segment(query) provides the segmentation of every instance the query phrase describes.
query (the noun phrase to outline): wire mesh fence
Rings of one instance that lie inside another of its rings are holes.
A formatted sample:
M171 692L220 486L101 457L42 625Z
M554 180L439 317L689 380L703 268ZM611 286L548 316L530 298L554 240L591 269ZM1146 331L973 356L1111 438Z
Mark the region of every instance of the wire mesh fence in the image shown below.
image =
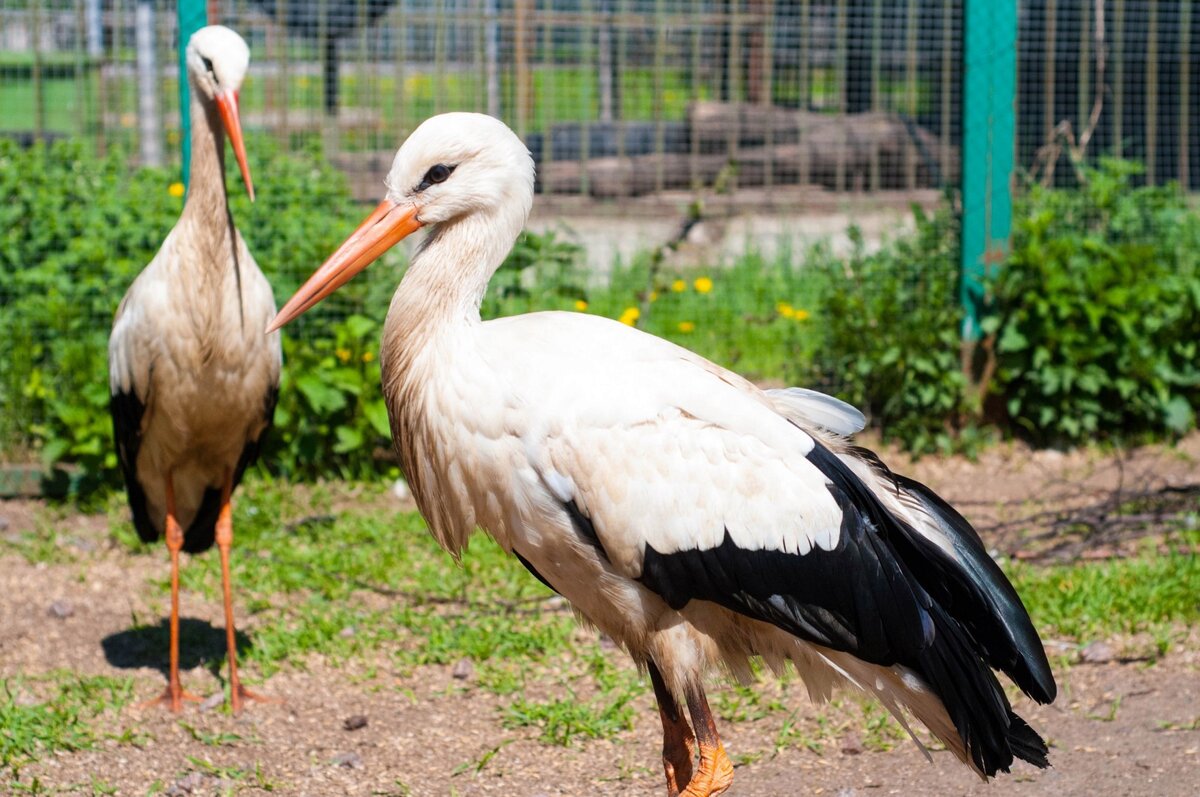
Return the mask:
M543 193L622 197L675 188L766 186L815 183L833 190L909 189L953 183L956 170L960 1L916 0L900 4L868 0L405 0L254 0L210 3L213 18L238 30L250 43L254 58L242 99L245 128L267 131L290 149L315 138L351 177L376 176L378 164L421 119L451 109L485 111L508 121L526 140L540 166ZM3 132L23 137L86 136L100 152L118 140L135 144L142 163L171 163L178 158L177 29L172 5L134 0L4 0L0 5L0 89L4 98Z
M391 151L420 120L453 108L485 112L504 118L525 138L539 164L541 192L616 198L672 189L816 184L839 192L955 185L959 169L962 0L314 0L235 0L208 4L212 17L241 31L255 54L244 96L245 128L267 132L289 149L317 140L352 180L372 182ZM1176 180L1189 189L1199 178L1195 59L1200 52L1200 17L1190 2L1162 3L1151 0L1021 0L1019 12L1017 117L1019 163L1027 169L1056 170L1076 147L1091 156L1106 152L1142 160L1150 181ZM175 163L179 156L177 29L174 5L140 0L1 0L0 5L0 132L24 140L82 135L99 151L123 141L147 164Z
M526 141L538 165L539 207L632 216L647 207L631 199L663 197L681 208L680 197L727 194L775 214L805 210L817 195L839 201L936 195L937 189L961 186L965 13L968 0L215 0L207 4L208 19L237 29L251 47L250 77L241 91L242 122L249 135L272 139L280 152L318 150L347 177L357 199L374 201L398 143L427 116L456 109L486 112L506 120ZM1176 182L1187 191L1200 184L1200 120L1197 116L1200 11L1192 3L1145 0L1017 0L1015 156L1018 170L1045 184L1066 185L1078 180L1077 165L1111 153L1144 162L1146 183ZM38 140L71 139L96 156L116 151L135 165L181 166L177 4L150 0L0 0L0 136L27 145ZM281 295L310 270L314 262L270 262L255 249ZM0 302L30 288L0 274ZM112 308L100 301L85 323L106 328ZM344 317L362 305L353 294L332 310ZM28 383L0 387L6 407ZM52 330L24 330L31 341L60 334ZM387 285L368 289L386 297Z

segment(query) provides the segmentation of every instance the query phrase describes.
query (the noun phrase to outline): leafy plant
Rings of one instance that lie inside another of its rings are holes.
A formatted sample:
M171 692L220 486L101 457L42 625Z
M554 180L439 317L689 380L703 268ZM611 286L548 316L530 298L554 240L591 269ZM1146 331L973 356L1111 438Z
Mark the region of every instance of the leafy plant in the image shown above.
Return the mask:
M914 205L916 232L898 237L874 253L866 253L861 233L853 227L850 232L854 248L847 259L835 257L827 249L818 249L808 266L823 277L820 323L824 336L816 357L817 383L827 385L842 398L863 409L886 437L919 452L953 447L957 433L975 419L967 378L960 365L961 307L957 296L959 229L957 218L948 206L930 216Z
M1037 443L1075 444L1101 437L1113 439L1183 433L1195 425L1195 408L1200 405L1200 220L1176 186L1134 186L1133 179L1143 171L1139 164L1105 158L1098 168L1084 168L1085 180L1078 189L1031 187L1018 204L1013 253L992 284L995 312L987 327L997 335L997 384L1013 426Z
M581 266L583 249L572 242L560 239L553 230L542 234L527 231L519 237L512 250L491 280L480 314L486 318L510 315L544 309L567 309L577 301L585 300L587 294L586 275Z

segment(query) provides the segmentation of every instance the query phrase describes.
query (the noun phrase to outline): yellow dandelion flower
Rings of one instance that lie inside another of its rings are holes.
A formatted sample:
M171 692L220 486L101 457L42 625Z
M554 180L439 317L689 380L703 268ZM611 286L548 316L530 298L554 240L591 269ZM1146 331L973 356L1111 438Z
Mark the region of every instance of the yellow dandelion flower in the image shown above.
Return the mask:
M777 302L776 309L777 314L785 318L794 318L796 313L795 310L789 302Z
M365 363L371 363L375 358L375 354L371 351L367 351L363 353L361 360Z
M588 304L586 300L579 299L574 302L574 306L576 310L582 312L588 310Z
M685 281L681 279L677 279L672 282L671 287L671 291L676 293L680 293L686 291L687 286Z
M685 333L690 333L694 331L696 327L695 323L691 321L681 321L678 325L678 331Z
M335 351L336 356L341 362L345 363L349 361L351 357L351 352L346 349L340 348Z
M794 314L793 316L796 321L805 321L810 317L810 313L807 311L802 309L794 310Z
M168 188L168 192L171 197L179 198L184 196L185 188L182 182L172 182Z
M622 313L619 319L620 322L632 327L640 316L640 310L636 307L631 306L626 308Z
M702 294L707 294L713 289L713 281L708 277L699 277L693 281L693 288L698 292Z

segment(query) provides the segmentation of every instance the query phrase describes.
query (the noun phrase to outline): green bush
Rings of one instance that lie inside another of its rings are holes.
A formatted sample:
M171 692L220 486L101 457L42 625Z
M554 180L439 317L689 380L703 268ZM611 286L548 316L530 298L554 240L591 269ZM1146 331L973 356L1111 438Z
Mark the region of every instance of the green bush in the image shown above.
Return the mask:
M13 343L0 361L0 440L6 448L40 449L48 460L68 459L81 463L90 474L115 467L107 418L107 372L104 353L110 321L120 296L114 286L127 285L149 259L178 214L179 200L168 195L165 173L146 170L130 173L121 152L94 161L78 143L68 142L23 151L10 142L0 141L0 219L0 333Z
M1193 427L1200 394L1200 220L1177 187L1134 187L1132 180L1143 171L1138 164L1110 159L1084 172L1086 180L1078 189L1031 187L1017 205L1013 252L992 285L995 314L986 327L995 332L998 363L995 390L1003 397L1012 427L1039 444L1076 444L1097 439L1125 440L1182 433Z
M824 335L817 351L815 382L829 386L837 395L864 410L886 438L893 439L918 452L954 447L958 434L975 416L968 380L960 365L960 327L963 313L958 297L959 224L956 215L946 206L930 216L914 206L916 231L896 238L874 253L866 254L859 231L851 229L854 251L845 260L818 249L808 266L823 287L819 322Z
M0 361L0 447L6 460L38 454L47 465L64 460L79 464L91 479L115 483L115 461L108 415L107 342L115 309L126 288L152 257L177 219L184 200L169 189L176 177L162 169L128 170L128 153L115 149L97 160L77 142L68 141L24 150L0 140L0 216L0 333L12 343ZM249 148L260 200L252 205L230 180L235 219L280 299L286 297L356 224L363 211L353 206L343 177L312 152L284 156L265 138L254 138ZM366 279L297 325L301 334L327 335L335 319L347 316L347 303L376 304L380 279ZM328 422L298 411L293 414L301 439L313 434L304 424L322 427ZM306 362L295 343L288 343L298 362ZM284 463L302 461L300 453L291 452Z
M864 409L886 436L917 452L973 445L980 438L980 391L961 367L957 217L946 206L929 216L916 209L916 228L869 253L856 229L846 258L817 246L798 259L785 251L772 260L750 252L724 267L671 270L650 254L616 269L602 286L587 277L580 248L554 234L525 234L495 276L481 310L485 318L546 309L570 309L613 317L680 344L754 379L822 388ZM984 321L996 370L986 387L1007 411L990 418L1043 444L1175 434L1193 427L1200 394L1200 220L1174 188L1134 188L1135 165L1107 160L1077 189L1032 188L1018 204L1013 254L990 285L993 314ZM23 150L0 140L0 273L0 336L11 342L0 362L0 458L78 462L93 483L116 483L108 414L106 347L113 312L122 294L157 249L183 207L166 170L128 170L121 150L95 160L76 142ZM284 382L264 466L289 478L360 477L394 471L378 363L380 328L406 259L398 249L284 330ZM284 155L266 138L255 138L249 148L260 200L252 205L230 180L234 217L280 300L286 299L365 215L351 200L344 179L312 151Z

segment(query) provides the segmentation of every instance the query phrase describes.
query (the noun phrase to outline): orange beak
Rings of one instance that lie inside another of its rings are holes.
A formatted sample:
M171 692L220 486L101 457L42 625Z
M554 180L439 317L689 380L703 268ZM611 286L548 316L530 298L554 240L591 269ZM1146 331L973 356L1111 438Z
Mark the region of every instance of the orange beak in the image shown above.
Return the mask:
M400 204L385 198L370 215L307 281L285 305L267 327L266 333L270 334L305 312L338 289L401 240L420 228L422 224L417 218L417 208L407 204Z
M254 189L247 161L238 108L238 93L226 91L216 94L216 102L224 126L232 146L251 201L255 199Z

